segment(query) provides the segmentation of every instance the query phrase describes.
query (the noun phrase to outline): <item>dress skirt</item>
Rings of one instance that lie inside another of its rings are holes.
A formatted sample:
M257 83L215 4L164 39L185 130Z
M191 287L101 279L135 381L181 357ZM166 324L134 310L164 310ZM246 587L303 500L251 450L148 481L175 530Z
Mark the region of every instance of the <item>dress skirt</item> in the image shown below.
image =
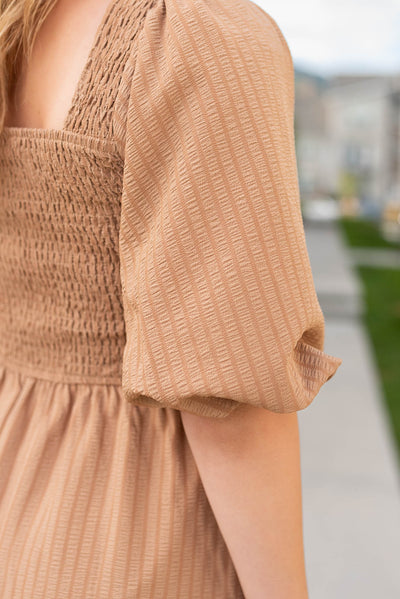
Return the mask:
M142 599L223 599L243 597L233 565L202 486L194 460L185 436L179 412L168 408L157 409L134 405L126 401L118 385L62 383L28 376L8 367L0 366L0 598L5 599Z

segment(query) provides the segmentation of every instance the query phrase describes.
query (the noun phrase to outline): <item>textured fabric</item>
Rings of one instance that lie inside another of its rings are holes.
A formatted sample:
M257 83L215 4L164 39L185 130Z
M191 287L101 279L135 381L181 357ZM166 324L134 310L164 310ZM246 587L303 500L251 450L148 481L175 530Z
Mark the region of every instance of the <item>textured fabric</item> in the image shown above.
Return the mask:
M294 72L290 53L280 30L269 15L251 3L241 1L169 0L158 2L149 10L137 44L135 68L128 100L125 135L121 140L125 161L120 230L120 252L127 330L122 379L123 389L128 400L151 406L161 405L222 418L244 402L276 412L292 412L308 406L323 383L333 376L342 360L324 353L324 318L315 292L301 215L294 144Z
M244 402L282 413L305 408L342 361L323 352L324 320L315 292L304 238L298 193L293 128L293 66L287 44L273 19L249 0L112 0L105 11L62 129L5 127L0 136L0 593L1 599L244 599L237 574L207 498L181 422L182 409L220 419Z
M0 598L6 599L244 599L231 560L205 494L177 412L169 409L155 410L130 404L124 400L119 387L108 385L60 383L28 376L0 366Z

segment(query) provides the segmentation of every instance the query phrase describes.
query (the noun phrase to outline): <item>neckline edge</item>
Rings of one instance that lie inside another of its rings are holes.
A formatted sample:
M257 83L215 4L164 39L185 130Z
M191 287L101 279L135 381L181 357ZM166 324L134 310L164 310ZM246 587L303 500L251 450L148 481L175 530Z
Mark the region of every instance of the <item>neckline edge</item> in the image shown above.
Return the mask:
M67 113L64 119L62 127L58 128L51 127L49 128L18 126L4 126L0 133L0 138L4 135L9 138L11 137L24 138L39 138L37 137L52 139L67 137L71 134L83 136L79 133L67 128L72 116L80 94L85 84L85 79L93 61L94 55L106 25L118 0L110 0L99 24L94 35L93 42L91 46L84 65L79 77L73 93L71 102ZM84 133L83 137L88 137Z

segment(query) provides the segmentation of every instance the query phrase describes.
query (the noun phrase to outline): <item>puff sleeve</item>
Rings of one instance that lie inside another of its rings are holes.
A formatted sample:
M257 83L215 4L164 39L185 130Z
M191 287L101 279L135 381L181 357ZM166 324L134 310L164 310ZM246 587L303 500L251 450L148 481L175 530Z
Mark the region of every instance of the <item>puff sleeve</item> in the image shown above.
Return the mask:
M300 204L294 141L294 71L291 55L280 29L270 15L248 0L156 0L147 12L137 43L126 120L120 230L120 266L126 334L122 368L122 390L127 401L154 407L167 407L211 417L225 417L243 402L283 414L308 407L320 388L335 373L342 360L324 352L324 319L315 290L305 240Z

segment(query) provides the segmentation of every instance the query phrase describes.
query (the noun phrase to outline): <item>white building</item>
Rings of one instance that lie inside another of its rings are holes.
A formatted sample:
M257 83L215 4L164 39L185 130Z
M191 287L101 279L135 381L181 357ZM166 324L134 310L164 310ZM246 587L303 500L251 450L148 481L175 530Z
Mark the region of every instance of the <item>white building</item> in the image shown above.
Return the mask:
M296 109L295 114L296 144L301 194L307 196L321 194L341 195L354 188L354 193L360 198L363 210L378 214L388 201L400 198L400 74L391 76L345 75L323 80L301 72L296 74Z

